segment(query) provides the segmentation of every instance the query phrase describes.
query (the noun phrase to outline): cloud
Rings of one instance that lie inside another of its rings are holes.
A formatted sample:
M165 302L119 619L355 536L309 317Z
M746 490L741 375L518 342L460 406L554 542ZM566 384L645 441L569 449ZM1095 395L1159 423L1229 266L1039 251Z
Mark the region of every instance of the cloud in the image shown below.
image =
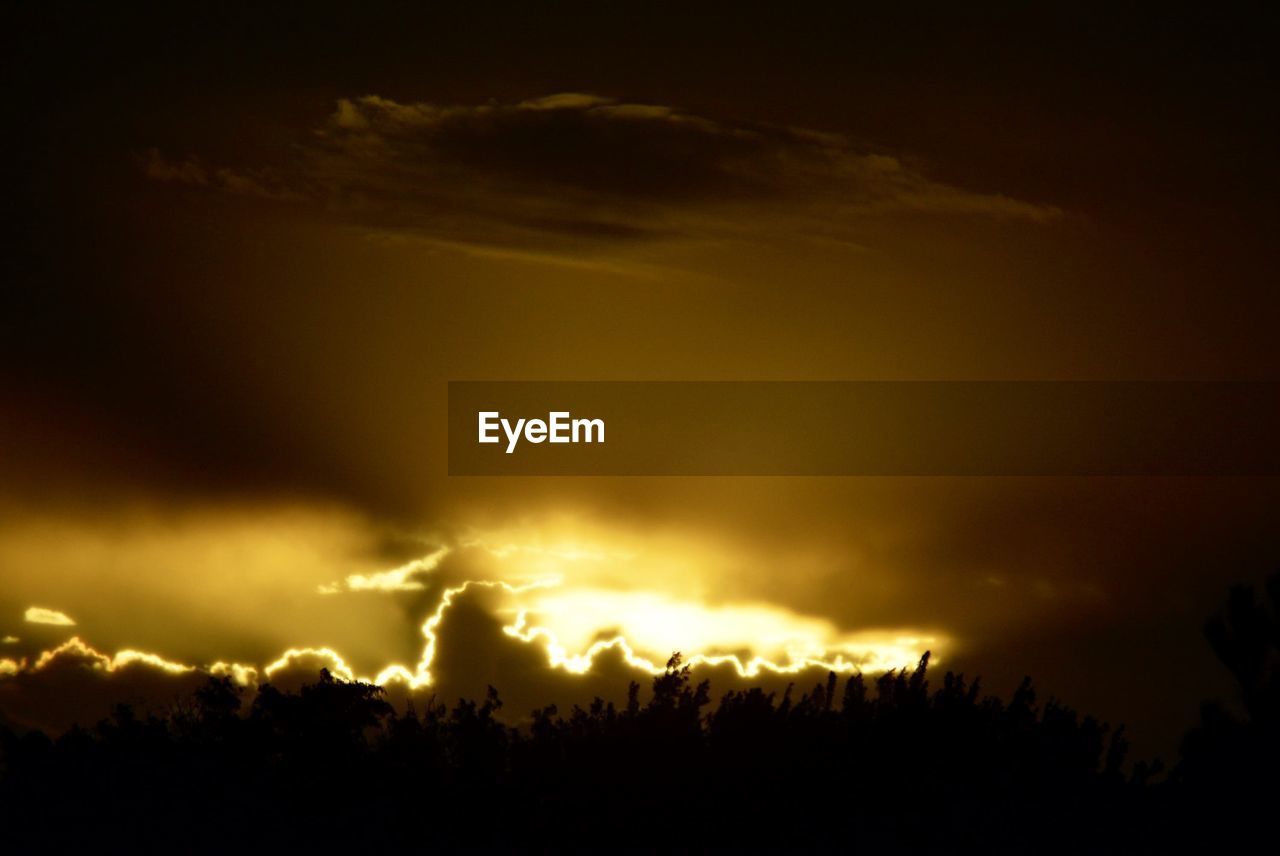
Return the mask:
M906 630L841 633L830 621L762 603L737 603L710 605L655 592L579 588L535 593L524 601L508 634L529 641L545 639L552 663L572 671L589 671L593 654L606 647L620 647L630 661L654 673L672 651L682 650L691 664L731 665L745 677L755 677L764 672L793 673L809 669L876 672L903 667L917 660L926 648L936 648L946 642L937 634Z
M323 595L331 595L344 591L375 591L388 592L421 591L426 587L419 578L431 572L449 552L448 547L442 547L431 554L411 561L391 570L365 574L350 574L343 581L320 585L316 590Z
M303 197L284 184L282 178L269 170L248 170L209 166L201 158L194 156L175 161L166 160L157 149L153 148L143 153L139 160L142 171L147 177L157 181L216 188L232 194L281 201L298 200Z
M874 629L845 633L833 621L758 602L710 602L686 585L668 594L652 588L663 576L641 547L631 543L553 538L523 543L515 531L462 535L423 557L382 572L349 575L333 591L401 601L416 630L417 653L409 659L361 663L342 647L307 638L264 663L219 661L206 665L182 663L162 654L127 648L108 655L75 636L49 650L0 661L0 707L15 721L61 729L75 721L91 722L121 698L162 705L210 675L228 676L249 689L263 679L288 689L313 680L322 667L339 679L369 681L386 687L398 698L427 692L447 697L482 695L486 684L498 685L520 712L548 703L588 701L594 694L618 697L628 682L658 674L672 651L682 650L686 661L723 688L760 684L771 686L822 677L828 672L878 671L913 664L925 648L947 647L945 637L906 630ZM687 560L697 562L697 548L687 545ZM667 573L687 578L677 561Z
M12 574L0 584L0 607L20 618L31 604L67 615L76 625L27 624L0 628L38 646L50 644L49 630L91 628L83 637L98 647L159 651L176 660L205 663L217 660L260 663L288 647L321 637L353 658L382 657L413 629L400 627L399 605L371 596L342 602L316 596L317 587L331 581L377 574L426 552L420 544L388 546L388 530L351 511L308 505L234 506L203 503L162 514L153 506L123 507L116 512L108 515L58 514L14 508L0 524L0 568L36 568L39 573Z
M29 623L63 626L73 626L77 623L66 614L59 611L36 606L32 606L27 609L24 615L24 620Z
M154 149L143 158L143 171L154 180L221 189L239 195L307 201L352 222L387 234L410 235L445 245L543 253L658 240L716 240L796 233L820 239L850 239L860 218L886 214L919 214L1048 220L1060 214L1058 208L938 182L898 157L868 149L843 135L784 126L725 122L663 105L628 103L583 93L562 93L516 103L469 105L402 103L375 95L340 100L326 122L297 148L297 159L289 165L246 169L209 166L196 157L168 161Z
M138 704L149 709L160 708L191 692L206 680L206 672L149 653L125 650L111 656L98 651L76 636L41 654L32 661L25 658L0 660L0 707L4 717L21 727L37 727L59 732L74 724L91 724L106 715L114 704L125 703Z
M75 637L32 660L0 658L0 719L20 728L36 727L59 733L74 724L88 725L108 715L115 704L126 702L144 711L164 711L189 695L211 675L228 675L245 689L244 702L252 702L259 677L288 692L315 681L322 667L341 681L361 678L338 652L325 648L292 649L263 670L241 664L217 663L208 667L191 667L139 652L101 653ZM590 671L579 674L552 663L544 640L522 641L506 631L501 607L506 593L492 587L473 586L456 594L433 628L439 633L439 648L431 652L431 683L415 685L404 680L389 680L385 686L388 700L399 706L408 698L446 702L459 698L482 698L490 685L498 688L505 703L504 718L513 723L523 720L531 710L552 703L566 709L575 704L586 706L595 696L621 703L632 680L647 688L652 670L636 666L624 645L604 646L594 654ZM703 663L695 668L699 678L710 678L716 693L755 685L778 691L795 680L804 684L824 679L826 671L816 666L785 674L765 672L746 677L729 663Z
M56 648L42 653L31 668L36 671L51 667L57 662L65 660L75 661L88 668L105 672L113 672L132 665L141 664L171 674L181 674L195 671L194 667L169 661L155 654L131 650L122 650L113 657L100 652L85 643L78 637L74 637Z
M829 620L774 605L750 601L712 602L690 585L689 565L701 566L708 547L685 541L659 546L667 555L652 555L631 544L558 539L521 543L516 532L471 533L421 559L382 573L348 577L344 585L323 586L320 593L373 592L392 595L419 591L421 653L415 661L386 664L365 680L422 687L437 683L437 650L458 643L441 629L453 625L453 612L483 610L503 636L530 648L542 674L550 670L576 675L595 674L599 659L618 659L637 674L657 674L672 651L681 650L690 664L701 667L727 667L744 679L821 670L876 672L912 664L926 648L946 648L950 642L942 633L904 628L877 628L848 633ZM333 647L300 647L290 649L263 670L269 677L300 663L321 664L345 680L359 677L349 662Z

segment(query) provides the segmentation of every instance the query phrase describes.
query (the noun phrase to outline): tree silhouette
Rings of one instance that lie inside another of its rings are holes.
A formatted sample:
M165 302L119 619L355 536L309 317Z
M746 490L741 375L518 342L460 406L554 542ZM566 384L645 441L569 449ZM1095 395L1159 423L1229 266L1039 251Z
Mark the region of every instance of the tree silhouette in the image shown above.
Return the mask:
M1267 602L1259 602L1253 587L1237 586L1232 588L1225 608L1206 622L1205 633L1215 654L1237 681L1241 701L1250 719L1257 722L1275 722L1280 719L1280 574L1273 574L1263 583Z
M1180 761L1173 774L1179 805L1203 820L1192 830L1197 839L1209 846L1239 845L1268 839L1275 843L1274 824L1269 820L1280 795L1280 574L1273 574L1263 583L1264 602L1251 586L1233 586L1223 609L1207 621L1203 631L1217 657L1235 679L1237 689L1236 708L1212 701L1202 705L1200 723L1184 737ZM1218 821L1227 816L1233 819L1229 825Z

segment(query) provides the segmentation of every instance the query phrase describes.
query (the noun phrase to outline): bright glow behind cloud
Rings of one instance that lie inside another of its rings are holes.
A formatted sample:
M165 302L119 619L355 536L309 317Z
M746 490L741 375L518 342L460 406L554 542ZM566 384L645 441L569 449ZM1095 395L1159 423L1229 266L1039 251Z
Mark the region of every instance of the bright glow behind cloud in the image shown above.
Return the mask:
M420 688L439 684L437 653L460 625L444 620L462 603L465 615L487 615L501 630L494 645L531 646L547 669L573 674L593 673L598 656L609 651L612 660L640 672L658 674L671 653L680 651L692 666L725 666L748 680L764 674L795 674L810 669L875 672L912 665L926 649L946 648L948 639L935 632L906 628L848 630L832 619L748 596L720 597L750 564L729 546L683 532L636 532L574 520L546 520L514 528L484 532L468 531L445 539L428 554L381 571L362 561L359 572L329 577L337 582L300 587L295 603L327 615L355 617L357 607L384 604L415 614L421 648L414 659L374 658L332 643L322 622L301 625L319 629L301 633L292 647L257 663L200 658L201 667L130 647L108 656L77 637L29 658L4 660L4 676L39 672L59 663L76 663L94 672L110 674L132 665L175 676L199 672L227 676L243 687L288 674L310 675L323 666L337 678ZM75 624L69 616L49 608L31 607L26 620L64 626ZM486 654L453 648L452 666ZM340 566L340 560L330 555L328 567Z
M839 671L854 667L874 670L903 666L918 658L923 646L935 645L939 638L910 631L853 634L841 633L831 622L763 604L706 605L654 592L620 592L592 588L531 593L521 607L522 626L545 627L566 650L583 652L602 639L620 637L638 652L659 662L675 650L713 660L732 656L782 671L805 665L839 665Z

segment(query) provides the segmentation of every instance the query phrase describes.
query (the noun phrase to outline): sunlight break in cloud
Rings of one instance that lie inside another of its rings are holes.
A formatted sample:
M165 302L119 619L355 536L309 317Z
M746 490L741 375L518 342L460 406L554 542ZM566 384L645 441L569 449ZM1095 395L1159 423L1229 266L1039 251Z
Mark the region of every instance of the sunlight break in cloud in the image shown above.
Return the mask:
M24 620L29 623L63 626L73 626L77 623L63 612L36 606L32 606L27 609L24 615Z
M474 589L487 589L499 596L484 607L502 620L506 637L544 649L549 667L583 675L591 670L596 655L612 649L632 668L656 675L673 651L682 651L690 665L729 665L745 678L765 673L794 674L807 669L878 672L910 665L928 648L936 652L949 641L938 633L905 628L843 632L828 620L763 603L705 603L689 590L685 560L696 563L706 545L684 544L685 556L670 556L671 571L662 573L662 557L644 557L630 544L572 542L524 543L497 532L485 537L474 534L460 541L454 552L468 551L467 578L443 589L436 607L420 627L425 649L416 665L389 664L372 679L375 683L402 682L413 687L430 686L440 623L457 598ZM358 586L348 585L346 591L371 590L393 593L422 587L410 575L424 569L442 572L444 549L383 574L367 575ZM327 666L335 675L349 679L356 675L350 664L333 648L292 648L264 669L267 676L305 661ZM460 568L451 564L446 576L457 581ZM675 589L665 591L644 587L646 583Z
M418 625L422 646L416 661L386 663L363 675L344 651L303 638L265 665L217 661L203 667L177 662L155 653L128 649L107 656L76 636L30 660L6 659L2 675L36 674L62 663L109 675L132 665L172 676L206 674L229 677L243 687L287 673L310 674L324 666L338 679L419 688L438 684L433 669L449 611L466 597L468 609L480 609L497 621L507 645L534 647L548 668L578 675L592 673L597 656L609 652L635 671L659 675L672 651L680 650L690 666L728 666L745 679L767 674L792 675L811 669L876 672L912 665L924 651L950 645L942 634L905 628L846 631L830 620L755 601L713 602L696 578L701 573L703 584L739 561L722 546L678 534L630 533L568 521L527 531L471 532L420 558L387 570L353 574L318 589L324 594L373 593L388 597L419 596L439 584L433 604ZM34 607L27 613L60 625L72 620L53 610Z
M811 666L843 672L858 669L876 671L899 667L918 659L923 650L942 641L938 636L906 630L841 634L831 622L769 605L750 603L707 605L654 592L624 592L590 589L538 591L523 601L516 621L508 630L509 634L529 641L541 635L554 644L564 664L588 665L582 656L607 635L626 641L629 650L644 658L650 672L672 651L688 652L690 663L734 663L745 677L761 671L788 672Z

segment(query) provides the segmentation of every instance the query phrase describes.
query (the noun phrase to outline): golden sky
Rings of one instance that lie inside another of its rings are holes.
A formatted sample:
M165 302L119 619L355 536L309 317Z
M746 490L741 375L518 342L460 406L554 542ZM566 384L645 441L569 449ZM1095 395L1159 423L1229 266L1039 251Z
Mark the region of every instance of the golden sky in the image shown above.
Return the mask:
M1263 57L1226 63L1218 34L1177 18L1151 30L1118 15L1082 50L1070 12L1010 13L972 26L943 16L910 24L837 12L681 11L664 21L593 6L573 15L451 10L405 21L381 9L338 27L323 6L302 18L267 11L246 31L195 12L172 21L51 17L11 59L21 82L12 187L22 220L0 327L0 715L20 722L62 722L115 693L160 700L212 668L248 681L318 669L453 695L499 686L512 709L612 692L679 648L726 689L736 681L810 680L822 670L901 667L930 647L943 667L983 673L997 690L1031 673L1051 692L1158 741L1171 739L1221 685L1197 630L1228 584L1266 571L1277 559L1277 485L1270 479L449 478L445 472L445 385L448 380L1275 379L1274 130L1262 110ZM1121 690L1135 670L1149 676L1139 694Z

